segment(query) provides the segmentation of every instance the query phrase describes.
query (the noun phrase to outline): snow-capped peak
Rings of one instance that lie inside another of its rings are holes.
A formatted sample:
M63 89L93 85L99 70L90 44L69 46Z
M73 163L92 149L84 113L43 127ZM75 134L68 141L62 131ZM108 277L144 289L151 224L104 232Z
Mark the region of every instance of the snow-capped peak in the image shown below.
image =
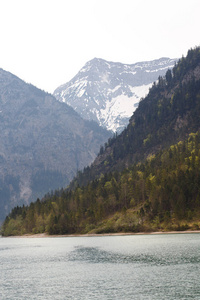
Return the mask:
M110 130L120 132L128 123L129 119L137 107L141 98L148 94L149 89L159 76L163 76L167 70L173 67L177 59L163 58L151 61L141 62L134 64L126 64L111 62L98 58L94 58L85 64L78 73L72 80L56 89L54 95L59 101L64 102L73 107L83 118L96 121L102 126Z

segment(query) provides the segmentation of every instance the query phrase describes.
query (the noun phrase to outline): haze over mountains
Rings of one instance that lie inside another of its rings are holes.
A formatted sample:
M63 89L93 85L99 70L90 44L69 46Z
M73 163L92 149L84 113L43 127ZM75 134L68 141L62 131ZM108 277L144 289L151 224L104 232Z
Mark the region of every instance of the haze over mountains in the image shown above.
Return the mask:
M139 104L137 109L132 116L126 129L108 140L93 163L78 174L65 190L58 191L37 201L28 207L14 208L11 213L6 219L3 228L3 234L10 235L46 232L50 234L85 233L97 233L177 230L200 229L200 108L200 47L188 51L187 57L182 57L173 69L166 72L165 76L159 78L158 82L153 85L148 94Z
M1 141L0 146L0 221L10 211L11 207L24 203L30 203L50 191L67 185L79 169L81 169L91 163L94 159L99 151L99 146L105 142L111 134L96 123L84 120L69 106L56 100L53 96L42 91L31 85L26 83L10 73L0 69L0 137Z
M140 98L146 93L154 81L175 63L174 59L163 58L150 62L146 62L130 65L108 62L102 59L94 59L88 62L74 78L66 85L57 89L55 95L60 101L56 100L54 96L44 92L31 85L26 83L14 75L10 73L0 69L0 135L1 140L0 149L0 219L1 221L14 205L28 204L52 190L66 186L78 171L91 164L94 160L100 148L113 134L106 129L119 130L126 126L133 111L138 105ZM64 97L67 96L67 104Z
M85 65L72 80L67 83L62 85L55 90L54 95L60 102L65 102L75 109L84 119L96 121L101 126L110 130L120 132L128 125L129 119L137 107L141 98L147 95L150 87L151 87L154 81L157 81L159 76L163 76L167 70L172 68L177 60L178 59L162 58L156 60L136 63L131 65L107 61L99 58L95 58L85 64Z

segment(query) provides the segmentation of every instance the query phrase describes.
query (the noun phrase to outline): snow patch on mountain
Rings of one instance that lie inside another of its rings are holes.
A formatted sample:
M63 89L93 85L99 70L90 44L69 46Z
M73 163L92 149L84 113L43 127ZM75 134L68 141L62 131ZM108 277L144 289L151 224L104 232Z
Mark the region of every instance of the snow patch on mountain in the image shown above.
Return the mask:
M117 96L112 98L111 101L107 101L106 103L106 107L101 109L100 110L97 114L99 122L100 125L107 128L107 129L112 131L115 132L121 127L121 122L122 118L123 120L127 119L127 122L137 107L140 99L145 95L147 95L150 87L151 87L151 84L147 85L145 85L137 87L129 87L134 96L130 97L129 97L125 94L121 94ZM117 86L116 88L112 90L112 94L113 93L121 87ZM120 116L119 114L120 111Z
M129 86L130 89L133 94L137 95L136 97L140 99L144 97L148 94L150 87L151 89L152 83L150 83L150 84L138 86L133 87Z
M129 119L137 107L141 98L145 97L148 93L149 89L159 76L165 75L166 71L172 68L177 60L178 59L162 58L157 60L146 62L142 62L131 65L106 61L95 57L94 59L86 63L76 76L72 80L56 89L54 95L59 101L64 102L73 107L84 119L93 120L97 122L102 126L110 130L120 132L127 126Z

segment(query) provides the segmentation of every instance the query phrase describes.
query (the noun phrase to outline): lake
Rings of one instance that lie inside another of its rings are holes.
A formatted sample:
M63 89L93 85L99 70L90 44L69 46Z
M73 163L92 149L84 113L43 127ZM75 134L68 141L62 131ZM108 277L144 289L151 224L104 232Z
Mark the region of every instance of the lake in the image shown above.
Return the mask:
M164 234L120 236L78 237L19 238L0 238L0 300L29 299L99 299L103 300L112 299L140 299L159 300L168 299L200 299L200 233L192 233L188 234Z

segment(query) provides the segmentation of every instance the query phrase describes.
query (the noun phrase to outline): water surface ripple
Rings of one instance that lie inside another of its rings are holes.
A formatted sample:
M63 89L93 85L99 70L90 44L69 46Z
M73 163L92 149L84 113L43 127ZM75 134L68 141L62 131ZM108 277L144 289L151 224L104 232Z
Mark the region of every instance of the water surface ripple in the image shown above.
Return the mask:
M173 234L91 237L86 237L28 238L0 238L0 299L19 300L36 299L52 300L59 299L106 299L147 299L151 300L190 299L200 299L200 281L199 277L200 257L200 233L190 234Z

